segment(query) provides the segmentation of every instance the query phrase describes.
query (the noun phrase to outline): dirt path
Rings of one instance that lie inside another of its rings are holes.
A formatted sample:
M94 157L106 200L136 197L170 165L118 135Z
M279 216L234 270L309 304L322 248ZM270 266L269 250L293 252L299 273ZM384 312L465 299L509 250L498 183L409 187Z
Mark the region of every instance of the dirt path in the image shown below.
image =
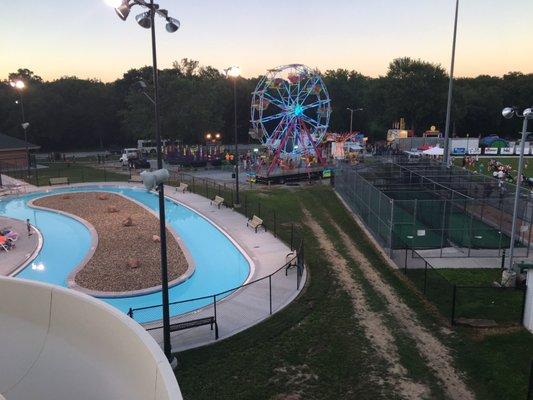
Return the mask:
M388 309L393 317L415 342L419 352L426 361L427 365L440 380L448 396L453 399L469 400L476 398L465 384L461 377L452 365L452 358L448 349L418 321L414 312L408 307L388 284L384 282L365 256L358 250L350 237L334 222L330 220L338 233L351 256L357 263L364 277L381 296L386 300Z
M337 252L321 226L311 218L308 212L304 210L307 218L305 222L313 231L320 243L321 248L327 255L328 259L332 261L332 266L340 284L351 297L355 315L363 328L366 336L380 357L387 361L389 365L386 381L398 389L400 395L407 399L417 399L429 398L430 392L428 387L423 384L412 381L407 375L407 371L401 364L398 349L393 336L381 315L373 311L368 304L364 291L352 276L346 259Z

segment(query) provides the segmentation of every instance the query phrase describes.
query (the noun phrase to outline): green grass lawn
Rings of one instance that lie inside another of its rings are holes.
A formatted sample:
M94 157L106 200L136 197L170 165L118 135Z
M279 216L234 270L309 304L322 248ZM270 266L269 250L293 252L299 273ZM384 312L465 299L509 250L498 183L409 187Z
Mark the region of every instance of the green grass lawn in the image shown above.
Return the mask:
M514 173L511 175L516 176L516 172L518 169L518 165L519 157L495 157L493 158L503 164L511 165L513 169ZM487 171L487 167L491 157L480 157L479 160L470 170L480 172L480 166L481 162L484 166L482 170L485 175L492 175ZM524 171L525 175L529 177L533 177L533 157L525 157ZM454 157L454 165L458 166L462 166L462 157Z
M283 399L289 395L299 395L298 399L398 399L397 389L390 387L384 391L367 377L383 372L386 367L376 356L354 317L349 297L337 284L329 267L329 263L312 233L303 223L302 207L306 207L319 222L340 252L347 254L329 221L333 221L356 239L358 246L384 280L390 284L402 298L417 314L419 320L452 349L456 364L463 372L479 399L512 399L525 398L529 373L529 366L533 353L533 336L524 330L508 333L503 332L490 336L472 336L469 330L458 327L453 335L443 333L442 320L422 302L400 273L387 265L328 187L317 186L303 189L278 189L267 191L246 191L247 208L257 210L259 201L264 215L271 215L271 210L276 209L278 232L284 240L289 241L291 221L299 225L306 244L306 264L311 277L303 294L286 308L259 325L215 345L179 353L180 368L175 371L185 399ZM411 338L398 331L397 335L402 361L413 378L429 385L436 398L445 398L423 362L413 351L414 344ZM472 283L485 283L493 278L493 271L469 272L461 278L457 271L443 271L449 279ZM435 293L447 290L436 275L430 278L428 290ZM374 294L369 299L375 309L386 314L384 301ZM361 280L361 284L368 290L368 284Z
M442 223L442 216L437 212L434 218L435 222L432 228L418 218L413 222L413 214L399 206L394 207L395 224L393 233L395 240L396 246L401 248L403 244L407 244L413 248L418 249L433 249L441 247L441 244L445 247L449 246L448 240L457 246L481 249L496 249L509 247L510 238L496 229L488 225L476 218L472 218L468 215L458 210L447 211L449 214L446 224L449 228L445 231L445 235L443 239L441 229L434 229L433 227L440 227ZM422 236L417 235L419 231L425 232ZM429 221L432 217L427 217ZM440 209L435 208L436 211Z
M501 282L501 269L442 269L434 270L430 268L426 271L422 269L407 270L407 275L418 288L423 291L428 299L435 304L445 317L451 318L453 291L453 285L457 284L455 318L467 318L490 319L502 324L520 324L524 291L513 289L501 289L492 287L492 282Z
M46 165L48 168L40 168L37 170L32 170L32 174L30 179L27 178L26 171L16 171L8 174L16 179L22 179L32 184L39 186L44 186L49 185L49 179L59 177L68 177L70 183L97 182L112 181L127 181L129 178L129 174L116 173L108 168L96 168L92 166L80 163L67 163L60 162L56 163L38 163L41 165Z

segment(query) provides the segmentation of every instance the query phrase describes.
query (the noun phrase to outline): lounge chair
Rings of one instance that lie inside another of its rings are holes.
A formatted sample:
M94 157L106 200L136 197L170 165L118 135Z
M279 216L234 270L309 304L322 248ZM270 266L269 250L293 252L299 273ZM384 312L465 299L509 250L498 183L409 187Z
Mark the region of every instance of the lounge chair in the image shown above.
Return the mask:
M11 242L15 242L18 240L19 236L20 235L16 232L12 230L8 230L8 232L3 234L5 235L4 236L8 238Z
M2 249L6 251L7 252L14 246L10 240L6 237L4 236L0 236L0 249Z

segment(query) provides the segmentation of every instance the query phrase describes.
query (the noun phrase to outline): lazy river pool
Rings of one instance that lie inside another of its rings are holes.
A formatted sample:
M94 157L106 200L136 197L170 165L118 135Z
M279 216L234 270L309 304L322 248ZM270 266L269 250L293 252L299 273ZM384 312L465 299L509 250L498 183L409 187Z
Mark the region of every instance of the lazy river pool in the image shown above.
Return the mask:
M153 210L158 212L158 198L156 194L137 188L105 185L107 186L85 186L58 189L45 192L38 192L0 201L0 215L23 220L30 219L31 223L39 229L43 237L43 246L36 258L17 273L16 277L39 281L67 287L67 276L85 257L91 248L91 235L86 226L79 221L59 213L33 208L27 204L30 200L47 195L69 192L88 192L92 191L117 193L136 201ZM179 302L220 293L237 287L245 282L250 273L250 264L243 254L228 237L209 221L194 211L167 198L165 205L167 223L181 238L195 263L195 270L189 279L170 288L169 293L170 302ZM131 308L141 308L161 304L161 291L133 296L99 298L126 313ZM204 299L171 305L170 314L174 316L195 310L211 303L213 299ZM134 314L135 319L142 323L161 319L161 309L158 307ZM218 300L225 296L217 296Z

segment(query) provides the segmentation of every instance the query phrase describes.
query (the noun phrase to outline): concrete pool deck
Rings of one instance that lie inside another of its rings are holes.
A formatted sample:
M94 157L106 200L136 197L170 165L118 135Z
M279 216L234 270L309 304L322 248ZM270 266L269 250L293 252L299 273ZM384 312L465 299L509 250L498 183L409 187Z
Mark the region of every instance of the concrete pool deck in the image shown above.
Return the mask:
M272 234L261 230L257 233L246 225L247 220L245 216L229 208L212 206L207 198L191 193L182 193L176 192L175 188L165 186L165 195L189 207L210 220L231 237L238 246L252 259L254 266L252 273L247 282L254 281L272 274L286 263L290 248ZM270 316L270 301L269 292L272 287L272 313L277 312L294 300L303 288L307 277L307 271L305 270L298 290L297 288L295 268L291 268L286 276L284 268L270 279L265 279L240 289L226 298L217 301L216 309L219 334L219 340L227 338L256 324ZM171 333L172 351L181 351L217 342L209 325ZM212 316L214 312L212 305L199 310L176 318L172 318L172 322L184 321ZM158 343L162 344L162 329L149 331Z
M251 261L251 272L246 282L250 282L268 276L286 264L291 249L269 232L257 232L246 226L247 218L239 213L224 207L220 209L210 204L210 199L191 193L178 193L174 187L165 186L166 196L196 211L222 230ZM273 314L289 304L298 295L305 285L307 274L305 269L298 290L296 269L291 267L286 276L284 268L273 276L240 289L222 299L218 298L216 308L219 333L219 340L226 338L246 329L269 317L271 308ZM200 327L172 333L173 351L179 351L217 342L209 326ZM98 183L72 184L67 186L39 187L28 185L24 188L26 193L64 188L72 189L89 185L108 186L125 186L141 188L140 184L118 182ZM207 306L196 311L172 318L172 322L185 321L214 315L213 306ZM149 331L158 343L162 343L161 328Z
M32 226L31 229L31 236L28 236L26 222L16 219L0 216L0 229L10 228L19 234L18 238L15 243L15 247L8 251L0 250L0 275L4 276L8 276L14 273L20 268L36 257L42 245L42 238L39 232Z

